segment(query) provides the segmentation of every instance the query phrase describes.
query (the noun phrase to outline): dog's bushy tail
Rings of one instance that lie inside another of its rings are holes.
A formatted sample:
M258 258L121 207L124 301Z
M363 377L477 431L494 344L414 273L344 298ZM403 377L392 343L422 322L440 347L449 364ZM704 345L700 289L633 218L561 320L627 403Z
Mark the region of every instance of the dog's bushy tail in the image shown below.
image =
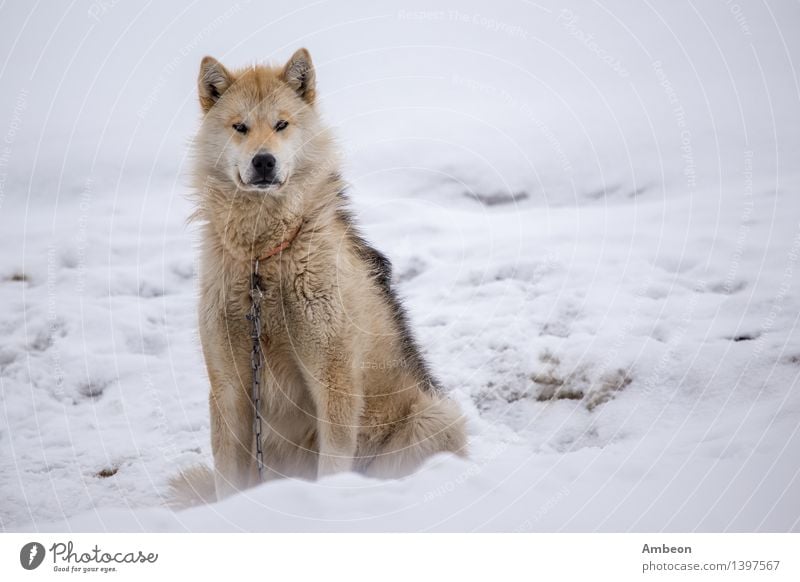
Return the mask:
M205 465L197 465L183 470L177 475L171 478L169 483L168 506L174 509L182 509L194 506L216 502L216 495L213 469Z

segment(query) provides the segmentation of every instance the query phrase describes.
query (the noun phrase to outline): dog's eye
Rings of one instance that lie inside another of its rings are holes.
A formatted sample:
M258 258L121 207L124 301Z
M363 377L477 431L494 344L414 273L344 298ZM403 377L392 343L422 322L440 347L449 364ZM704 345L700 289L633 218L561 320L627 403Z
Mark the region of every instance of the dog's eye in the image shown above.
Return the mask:
M241 123L236 123L232 125L233 129L240 133L245 134L247 133L248 129L248 128L245 124Z
M279 132L285 129L289 124L286 120L280 120L276 123L275 127L275 131Z

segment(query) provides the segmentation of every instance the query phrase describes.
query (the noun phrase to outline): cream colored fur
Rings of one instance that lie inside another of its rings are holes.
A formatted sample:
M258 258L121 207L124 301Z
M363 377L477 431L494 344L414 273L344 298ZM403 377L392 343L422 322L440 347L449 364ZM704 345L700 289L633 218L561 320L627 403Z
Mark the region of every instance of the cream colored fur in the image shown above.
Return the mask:
M253 259L282 244L300 224L300 232L285 251L260 263L260 274L264 289L262 343L265 365L261 381L261 411L264 421L263 450L268 479L290 477L313 479L351 469L378 477L400 477L413 471L430 455L444 451L465 455L465 424L456 405L439 392L405 326L404 317L388 285L388 270L382 256L360 239L346 211L345 185L338 175L339 162L333 140L316 113L314 69L307 51L301 49L281 69L261 66L231 72L209 57L203 60L198 83L204 118L195 142L195 184L198 206L195 218L203 224L200 272L199 328L210 384L211 433L216 494L219 499L256 483L251 386L251 349L248 288ZM267 151L275 155L282 186L264 192L241 184L242 166L256 151ZM202 490L202 473L194 473L173 483L179 491ZM246 136L232 129L232 124L247 122ZM274 130L278 119L289 121L284 131Z

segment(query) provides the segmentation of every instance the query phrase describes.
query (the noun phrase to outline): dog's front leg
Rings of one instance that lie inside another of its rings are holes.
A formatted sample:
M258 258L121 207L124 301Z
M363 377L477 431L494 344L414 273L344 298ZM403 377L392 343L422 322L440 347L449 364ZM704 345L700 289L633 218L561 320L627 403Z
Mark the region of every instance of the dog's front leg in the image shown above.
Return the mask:
M253 411L245 389L236 382L215 381L220 377L210 372L211 384L211 391L209 400L210 410L212 450L215 468L215 485L217 498L221 499L247 488L250 484L253 467L253 457L251 451L253 439L252 429Z
M352 470L356 447L363 402L360 390L348 364L335 358L326 358L312 382L312 391L316 406L319 450L318 477Z

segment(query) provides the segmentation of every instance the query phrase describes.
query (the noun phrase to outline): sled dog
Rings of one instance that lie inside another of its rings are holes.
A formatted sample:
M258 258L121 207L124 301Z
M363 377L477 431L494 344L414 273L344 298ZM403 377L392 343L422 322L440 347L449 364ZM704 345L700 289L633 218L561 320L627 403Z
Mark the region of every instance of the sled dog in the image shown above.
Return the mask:
M457 405L445 395L424 360L393 286L390 261L362 237L350 213L334 140L318 114L314 65L307 50L299 49L283 67L255 66L232 71L211 57L203 58L197 84L203 119L194 143L194 185L197 207L193 218L201 224L199 330L210 386L209 408L214 467L212 488L191 483L202 471L184 473L187 484L219 499L264 480L286 477L314 479L346 470L389 479L412 473L427 457L443 451L465 456L465 424ZM264 474L259 478L254 424L253 355L256 343L263 362L257 373L257 396ZM260 326L253 337L252 301L258 302Z

